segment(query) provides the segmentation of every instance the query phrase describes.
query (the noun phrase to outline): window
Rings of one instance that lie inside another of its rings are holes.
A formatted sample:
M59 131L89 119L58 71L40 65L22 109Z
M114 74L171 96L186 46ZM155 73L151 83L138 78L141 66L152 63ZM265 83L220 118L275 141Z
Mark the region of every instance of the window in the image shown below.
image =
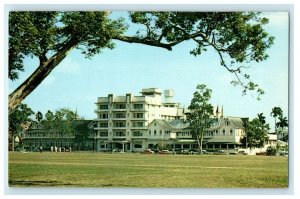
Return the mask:
M126 117L125 113L116 113L115 116L117 118L126 118Z
M154 134L156 137L156 130L154 130Z
M160 130L160 137L162 134L162 130Z
M149 134L151 137L151 130L149 130Z
M134 104L134 109L143 109L143 104Z
M144 127L144 122L133 122L133 127Z
M143 113L134 113L134 118L143 118Z
M108 127L108 123L100 123L100 125L98 125L102 128L104 128Z
M223 135L225 135L225 129L223 129Z
M215 130L216 135L220 134L219 133L218 130Z
M126 123L124 122L115 122L114 125L114 127L125 127L126 125Z
M134 144L134 148L142 148L142 144Z
M107 110L108 109L108 105L99 105L99 109L102 110Z
M108 114L99 114L99 118L102 119L107 119L108 118Z
M108 132L100 132L100 137L107 137L108 136Z
M115 104L115 109L126 109L126 104Z
M232 135L233 134L233 130L231 128L230 130L230 135Z
M122 136L120 137L125 136L126 136L125 133L126 132L120 131L116 131L115 134L115 136Z
M134 131L133 134L133 136L143 136L143 133L139 131Z

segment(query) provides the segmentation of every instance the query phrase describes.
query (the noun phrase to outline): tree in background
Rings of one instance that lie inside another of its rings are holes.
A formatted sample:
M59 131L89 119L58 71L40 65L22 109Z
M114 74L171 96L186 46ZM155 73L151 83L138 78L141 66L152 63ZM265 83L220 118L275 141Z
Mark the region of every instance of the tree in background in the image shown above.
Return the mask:
M267 134L270 128L269 129L269 124L264 123L264 125L258 118L254 118L253 120L248 122L247 125L247 144L250 148L250 149L254 147L260 147L264 146L264 144L267 138Z
M276 135L277 133L277 128L276 123L277 125L276 119L277 117L282 116L283 112L281 108L279 107L274 107L271 112L270 114L273 118L274 116L275 122L275 126L274 124L275 130Z
M39 123L43 118L43 115L39 110L36 114L36 119Z
M32 121L33 120L29 117L35 113L25 104L19 104L9 115L9 132L11 132L11 139L12 149L14 152L14 140L15 136L19 134L23 129L22 125L27 125L27 123Z
M55 142L56 139L60 138L60 147L63 147L63 141L64 137L74 134L74 130L72 126L72 121L76 119L78 117L76 113L66 108L61 108L63 109L57 110L54 114L49 109L45 115L45 120L43 121L44 129L45 131L50 132L51 135Z
M288 142L288 132L287 134L283 134L283 131L285 127L288 127L288 122L287 117L283 117L283 115L281 115L277 118L280 120L276 123L276 127L279 128L279 127L281 128L279 132L277 133L282 133L282 137L283 141Z
M99 54L104 48L113 49L115 45L112 40L117 40L129 43L135 43L163 48L171 51L173 47L184 41L191 40L196 45L189 50L191 54L197 56L208 50L214 50L219 57L220 65L237 78L231 84L242 86L244 95L249 91L257 91L258 97L265 92L256 84L250 80L250 76L244 73L244 67L252 62L261 62L268 58L266 51L273 43L274 37L268 35L263 27L269 20L257 12L129 12L130 23L126 22L124 18L112 19L110 16L111 12L104 11L86 12L26 12L14 11L9 13L9 70L8 77L12 80L19 79L19 72L24 71L24 58L29 56L38 58L39 62L35 71L9 95L9 111L11 111L27 97L68 55L74 49L78 48L87 59ZM138 30L135 34L128 35L128 29L133 24Z
M211 95L212 91L205 86L207 85L200 84L202 85L197 85L196 90L193 95L193 98L189 107L190 113L187 117L187 121L189 124L189 128L191 129L191 133L196 139L197 140L200 151L201 155L202 154L202 150L203 138L205 131L205 129L210 127L211 121L210 117L213 113L213 107L209 102Z

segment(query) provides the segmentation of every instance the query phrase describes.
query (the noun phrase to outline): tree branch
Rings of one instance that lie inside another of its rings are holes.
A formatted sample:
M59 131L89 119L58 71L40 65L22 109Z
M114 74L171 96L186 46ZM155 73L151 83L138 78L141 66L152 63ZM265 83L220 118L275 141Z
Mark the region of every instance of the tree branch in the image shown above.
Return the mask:
M172 46L175 46L171 44L162 43L158 41L154 40L147 39L143 39L136 37L132 37L120 35L117 35L112 38L113 39L118 40L129 43L134 43L145 44L151 46L159 47L164 48L170 51L172 50Z
M9 104L9 111L13 110L16 106L32 92L49 74L68 54L78 43L77 39L73 39L68 42L63 48L50 58L48 59L47 60L45 56L39 56L40 61L40 65L22 84L9 95L9 100L8 98Z

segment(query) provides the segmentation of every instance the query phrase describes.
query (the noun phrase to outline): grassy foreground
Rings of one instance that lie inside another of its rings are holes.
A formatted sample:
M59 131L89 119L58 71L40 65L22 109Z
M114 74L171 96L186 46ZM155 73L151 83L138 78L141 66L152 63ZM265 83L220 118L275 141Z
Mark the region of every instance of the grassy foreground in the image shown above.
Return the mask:
M48 152L38 153L25 153L11 152L9 155L9 186L14 187L26 186L43 187L53 186L58 187L124 187L169 188L258 188L284 188L288 187L288 157L283 157L228 155L162 155L154 154L150 155L142 154L118 154L92 153L52 153Z

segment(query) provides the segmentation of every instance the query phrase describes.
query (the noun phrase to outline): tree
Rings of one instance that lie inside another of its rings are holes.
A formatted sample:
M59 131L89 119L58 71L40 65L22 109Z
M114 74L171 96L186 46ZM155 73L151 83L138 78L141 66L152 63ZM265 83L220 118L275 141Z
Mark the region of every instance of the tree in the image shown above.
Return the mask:
M276 123L276 127L279 128L280 126L281 130L281 133L283 134L283 131L284 127L288 127L288 122L287 117L283 117L283 115L281 115L277 118L280 120ZM282 137L284 141L288 141L288 135L282 135L282 136Z
M86 143L90 141L89 135L95 130L93 130L88 128L89 121L80 120L82 121L78 121L75 123L74 124L75 138L74 140L76 147L77 150L87 150Z
M202 85L197 85L196 90L193 95L193 98L189 107L190 113L187 117L187 121L189 124L189 128L191 129L191 133L196 139L197 140L200 151L201 155L202 154L202 150L203 138L205 131L205 129L209 128L211 123L211 119L210 118L213 113L213 107L209 102L211 95L212 91L205 86L207 85L200 84Z
M277 125L276 119L277 117L282 116L283 112L281 108L279 107L274 107L271 112L270 114L273 118L274 116L275 122L275 127L274 125L275 129L275 133L277 134L277 128L276 123Z
M56 140L58 136L56 132L56 125L54 121L55 115L54 117L53 111L52 113L49 109L45 114L45 117L43 121L42 119L42 123L44 131L49 133L50 131L50 136L52 140L52 142L56 142L54 141Z
M45 132L46 131L51 132L53 138L55 139L59 137L60 139L60 146L62 147L63 140L65 136L74 133L72 125L72 121L76 118L75 117L76 114L72 111L68 109L64 108L57 110L54 115L50 110L45 114L45 118L46 118L43 122Z
M43 118L43 115L39 110L36 114L36 119L39 123Z
M250 149L254 147L261 147L263 146L265 141L267 138L267 133L269 129L269 125L267 124L262 124L260 120L258 118L254 118L253 120L247 123L247 143L250 148Z
M14 137L23 129L22 125L27 125L25 124L32 121L30 117L30 116L34 114L34 112L25 104L19 104L9 115L9 131L11 132L12 144L12 150L14 150Z
M257 115L258 119L262 125L265 125L266 123L266 119L265 121L266 117L262 114L264 113L260 113L258 114Z
M193 40L196 46L190 51L191 54L197 56L208 50L216 51L220 59L220 65L235 76L236 80L230 83L242 86L244 95L249 91L257 91L258 97L265 92L250 80L250 76L244 73L245 64L252 62L260 62L268 58L266 51L273 43L274 37L268 35L263 26L269 22L267 18L261 17L261 13L251 12L133 12L129 14L130 24L138 25L139 29L134 35L126 35L129 26L123 18L114 19L110 18L110 12L103 12L97 11L95 12L9 12L9 79L14 80L19 78L19 72L24 71L23 59L28 56L39 58L39 63L36 70L17 88L9 96L9 111L11 111L29 95L74 48L80 49L87 59L107 48L112 49L116 46L112 40L117 40L130 43L137 43L171 50L176 45L187 40Z

